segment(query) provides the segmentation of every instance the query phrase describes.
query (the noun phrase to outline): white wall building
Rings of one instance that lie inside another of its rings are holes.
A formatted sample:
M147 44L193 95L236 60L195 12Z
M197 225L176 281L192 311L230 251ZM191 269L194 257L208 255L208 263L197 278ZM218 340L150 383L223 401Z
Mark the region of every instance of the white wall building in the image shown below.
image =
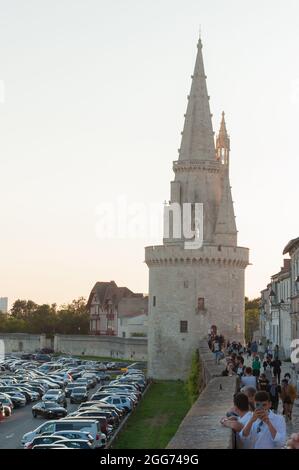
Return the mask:
M291 278L290 283L291 311L291 327L292 331L291 336L292 339L299 339L299 237L290 241L285 248L283 254L289 254L291 259Z
M291 263L289 259L284 259L284 265L279 272L271 277L271 282L261 293L260 320L260 327L261 337L272 343L273 346L278 345L280 349L282 359L289 358L290 356L291 332Z

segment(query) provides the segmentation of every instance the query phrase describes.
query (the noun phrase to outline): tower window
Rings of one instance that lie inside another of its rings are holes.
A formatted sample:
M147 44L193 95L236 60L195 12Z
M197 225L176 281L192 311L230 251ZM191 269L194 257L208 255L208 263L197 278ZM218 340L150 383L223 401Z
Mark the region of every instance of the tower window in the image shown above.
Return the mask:
M198 303L197 307L199 311L205 310L205 299L200 297L198 299Z
M218 251L221 251L222 249L221 245L218 246Z
M185 279L184 284L184 288L188 288L189 286L188 280L187 282Z
M188 331L188 322L186 321L180 321L180 332L183 333L187 333Z
M153 296L153 306L156 306L156 296Z

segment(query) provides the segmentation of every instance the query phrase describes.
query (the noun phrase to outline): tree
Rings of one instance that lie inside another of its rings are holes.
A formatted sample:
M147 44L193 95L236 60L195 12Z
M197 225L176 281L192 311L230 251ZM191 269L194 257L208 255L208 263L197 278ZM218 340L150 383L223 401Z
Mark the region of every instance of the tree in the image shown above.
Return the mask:
M29 301L17 299L14 303L10 311L13 318L14 317L20 319L28 319L36 310L38 306L37 304L30 300L27 300Z
M259 308L260 298L257 298L250 300L246 297L245 298L245 336L246 342L251 341L252 341L253 337L253 333L259 328Z

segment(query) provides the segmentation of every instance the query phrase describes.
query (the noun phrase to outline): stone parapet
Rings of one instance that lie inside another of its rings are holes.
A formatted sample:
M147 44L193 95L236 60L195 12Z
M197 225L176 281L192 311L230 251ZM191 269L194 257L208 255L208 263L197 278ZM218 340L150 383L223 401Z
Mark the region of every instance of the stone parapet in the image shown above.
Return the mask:
M145 261L148 266L159 265L176 266L179 264L189 264L214 265L228 267L239 267L243 269L249 264L249 251L247 248L239 247L204 245L200 249L192 250L183 249L183 247L178 245L159 245L157 246L149 246L145 248Z

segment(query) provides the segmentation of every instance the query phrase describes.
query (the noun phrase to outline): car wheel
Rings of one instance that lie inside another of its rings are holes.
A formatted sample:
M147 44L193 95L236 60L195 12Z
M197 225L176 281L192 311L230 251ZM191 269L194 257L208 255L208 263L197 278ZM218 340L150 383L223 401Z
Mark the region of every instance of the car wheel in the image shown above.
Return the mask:
M33 412L33 417L36 418L37 418L37 413L35 412Z

